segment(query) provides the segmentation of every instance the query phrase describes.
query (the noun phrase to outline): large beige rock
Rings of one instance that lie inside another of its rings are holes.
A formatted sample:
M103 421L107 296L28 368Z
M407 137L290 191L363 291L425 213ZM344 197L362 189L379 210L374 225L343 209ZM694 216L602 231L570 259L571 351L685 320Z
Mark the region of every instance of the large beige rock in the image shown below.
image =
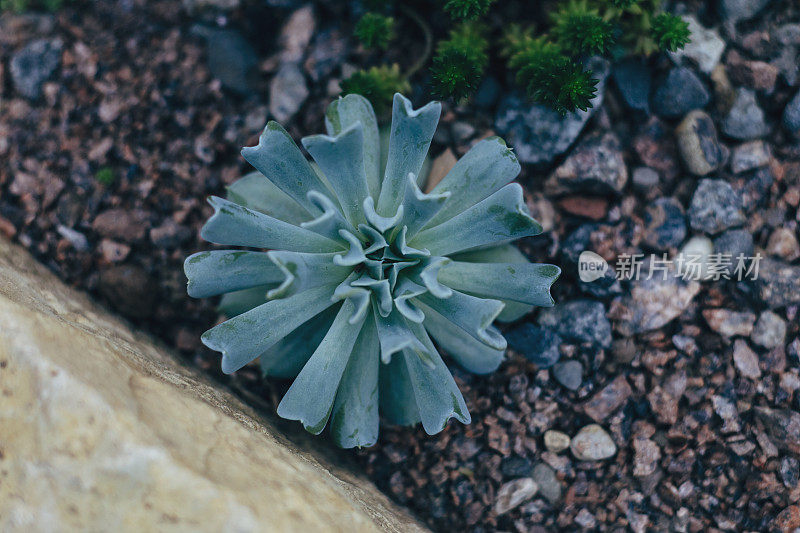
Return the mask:
M20 249L0 238L0 531L319 531L418 531L424 529L403 511L396 508L368 482L320 458L307 443L294 444L228 392L178 364L168 352L58 281Z

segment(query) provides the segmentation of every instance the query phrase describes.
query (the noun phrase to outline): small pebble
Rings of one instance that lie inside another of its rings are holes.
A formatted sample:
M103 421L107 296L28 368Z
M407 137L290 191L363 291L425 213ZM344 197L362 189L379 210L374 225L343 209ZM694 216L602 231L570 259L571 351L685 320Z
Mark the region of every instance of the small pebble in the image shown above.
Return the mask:
M731 161L731 168L732 172L737 174L758 168L767 166L769 164L771 157L769 146L762 140L755 140L741 144L733 149Z
M705 107L710 102L710 96L707 89L697 75L689 67L674 67L660 83L654 92L652 104L653 111L658 115L670 118L680 117L693 110Z
M555 471L548 465L544 463L538 463L533 470L532 477L539 487L539 493L552 504L556 503L561 499L562 486L556 475Z
M497 493L494 510L498 516L507 513L532 497L538 492L538 486L532 478L527 477L510 481L501 486Z
M609 458L616 454L617 448L610 436L599 424L591 424L584 427L572 438L570 448L575 458L581 461L597 461Z
M742 208L742 198L726 181L719 179L702 179L694 193L687 213L693 229L711 234L715 234L730 228L740 226L746 222L746 218Z
M677 199L670 197L661 197L646 206L644 217L645 226L643 236L643 242L648 246L657 250L664 250L679 246L686 236L687 231L684 211L682 206Z
M692 174L703 176L719 168L725 159L726 151L718 141L716 129L710 116L703 111L695 110L686 115L676 130L679 152L686 167Z
M577 390L581 386L583 375L583 367L580 362L573 360L560 362L555 364L552 371L555 378L561 385L570 390Z
M737 339L734 344L733 353L733 359L736 367L743 376L752 379L758 379L762 376L759 366L759 360L757 354L748 346L747 342L741 339Z
M778 315L771 311L764 311L759 317L752 332L750 337L752 341L758 345L768 349L774 348L783 344L786 336L787 327L785 321Z
M567 434L556 430L547 430L544 434L544 443L546 448L553 453L559 453L570 447L571 439Z
M756 318L755 314L748 312L739 312L727 309L706 309L701 313L711 328L713 330L726 338L737 336L749 336L753 330L754 325Z
M770 129L766 123L764 113L757 103L755 93L751 90L740 88L737 92L736 97L732 106L722 123L722 130L724 134L734 139L747 140L754 139L765 136L769 133Z
M516 455L503 458L500 466L501 472L506 476L515 478L529 476L531 473L532 466L530 461L523 457Z
M779 227L772 232L767 244L766 250L769 254L783 259L790 262L800 257L800 246L793 230L786 227Z

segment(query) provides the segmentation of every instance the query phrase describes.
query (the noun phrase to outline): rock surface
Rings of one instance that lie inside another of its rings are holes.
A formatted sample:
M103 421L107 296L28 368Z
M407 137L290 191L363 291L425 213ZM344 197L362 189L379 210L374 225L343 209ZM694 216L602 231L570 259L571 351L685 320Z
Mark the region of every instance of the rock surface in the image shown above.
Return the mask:
M585 111L575 111L562 116L556 111L546 106L537 104L531 105L518 95L509 95L501 101L495 120L495 127L509 145L514 147L515 153L521 162L539 165L548 164L557 156L565 152L578 136L585 125L602 103L606 79L610 70L609 63L604 59L594 58L588 62L587 67L593 72L593 77L599 80L597 87L597 95L592 101L592 107Z
M700 70L709 75L718 64L726 45L724 41L716 30L704 28L694 16L684 16L683 19L688 23L691 34L691 41L681 49L675 52L670 54L673 60L678 61L685 57L692 59L697 63Z
M43 83L51 77L61 62L61 56L63 45L62 41L58 39L52 40L40 39L32 42L14 54L10 62L9 68L16 90L23 96L30 99L36 99L41 95Z
M742 198L726 181L719 179L702 179L699 184L692 198L688 211L691 227L696 230L705 232L712 235L727 229L743 225L746 221L745 215L742 208Z
M582 428L571 440L571 450L576 459L583 461L597 461L609 458L616 454L617 448L610 436L603 427L597 424L591 424Z
M229 393L177 364L169 353L67 287L20 249L0 239L0 381L4 395L0 410L0 471L0 531L66 530L121 530L264 531L287 530L390 531L424 530L413 519L396 508L370 484L321 458L301 436L294 444Z

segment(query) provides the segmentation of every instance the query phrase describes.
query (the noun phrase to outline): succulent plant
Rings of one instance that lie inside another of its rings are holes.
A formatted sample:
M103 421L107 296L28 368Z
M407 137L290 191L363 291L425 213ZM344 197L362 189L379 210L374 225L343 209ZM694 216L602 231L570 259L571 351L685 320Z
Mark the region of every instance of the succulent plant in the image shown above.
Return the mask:
M550 286L561 272L557 266L530 263L509 241L543 231L527 210L520 185L511 182L521 169L512 151L497 136L478 142L428 194L420 190L420 174L442 107L436 102L414 110L409 100L396 93L387 154L382 154L376 117L367 99L352 94L333 102L326 113L327 135L308 136L301 141L316 163L310 163L280 124L269 122L255 147L243 148L242 154L258 171L230 185L228 199L210 197L215 212L202 229L202 238L213 243L252 249L218 250L195 253L184 262L190 296L197 297L224 295L220 307L232 317L202 334L203 344L222 353L222 371L231 374L258 357L265 376L295 379L276 410L281 417L300 421L309 432L319 434L329 422L332 439L342 447L369 446L378 440L379 412L389 424L421 424L430 435L442 431L451 417L469 424L468 408L434 342L467 371L481 374L494 371L503 359L506 343L493 321L518 319L535 305L551 306Z

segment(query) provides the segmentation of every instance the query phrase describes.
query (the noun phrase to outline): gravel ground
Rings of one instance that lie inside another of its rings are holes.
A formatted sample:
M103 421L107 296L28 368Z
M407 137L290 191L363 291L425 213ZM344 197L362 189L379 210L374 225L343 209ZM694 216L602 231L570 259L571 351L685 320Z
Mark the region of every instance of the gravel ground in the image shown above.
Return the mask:
M560 264L565 272L553 291L559 305L508 326L509 358L494 375L475 376L453 369L471 412L472 426L453 425L432 438L419 429L385 427L375 448L350 452L379 486L438 531L631 530L635 531L792 530L800 527L800 245L800 99L797 66L800 47L800 9L795 2L720 2L676 4L675 10L693 15L695 42L681 57L593 64L605 90L591 113L561 117L525 103L502 72L492 72L471 105L447 106L431 152L441 169L481 137L500 132L527 163L521 177L530 206L547 233L520 244L532 260ZM272 410L288 384L260 381L253 366L228 379L218 374L218 356L200 347L199 335L219 318L211 302L187 298L182 268L183 257L204 247L197 232L211 211L203 200L248 171L237 150L254 143L267 118L279 118L295 138L322 130L322 112L352 65L376 60L350 41L344 3L253 2L229 11L185 8L195 2L126 0L73 3L57 15L0 16L0 232L20 242L68 283L88 292L177 349L190 361ZM761 254L758 281L684 280L673 275L621 282L609 274L591 284L578 281L576 261L583 250L592 250L614 265L626 254L728 253ZM425 79L415 80L415 103L425 102ZM409 28L409 49L420 46Z

